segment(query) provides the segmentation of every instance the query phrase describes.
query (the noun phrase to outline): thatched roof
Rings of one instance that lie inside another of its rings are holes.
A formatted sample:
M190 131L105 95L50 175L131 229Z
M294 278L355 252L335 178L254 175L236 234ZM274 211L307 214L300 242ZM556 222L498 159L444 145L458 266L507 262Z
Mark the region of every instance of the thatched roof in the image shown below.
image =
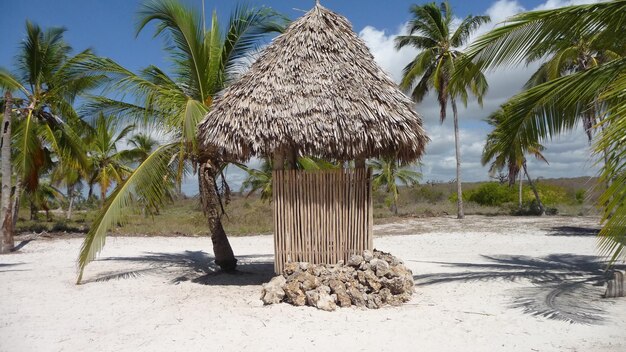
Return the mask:
M216 147L226 154L244 162L252 156L270 156L278 148L297 148L299 154L339 160L352 160L360 157L371 158L393 156L404 162L410 162L420 158L429 139L422 127L421 117L412 108L414 104L376 64L364 42L356 35L347 19L318 4L301 18L295 21L267 47L250 69L215 99L211 110L199 126L199 138L202 149Z

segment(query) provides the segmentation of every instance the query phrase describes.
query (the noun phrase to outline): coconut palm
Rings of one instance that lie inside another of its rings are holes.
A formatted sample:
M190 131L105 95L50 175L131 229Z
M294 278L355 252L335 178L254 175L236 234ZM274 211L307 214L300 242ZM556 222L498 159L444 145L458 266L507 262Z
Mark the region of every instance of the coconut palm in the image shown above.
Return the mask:
M150 66L137 74L126 69L109 59L98 59L85 66L86 70L105 73L111 78L111 86L113 90L129 93L138 98L135 103L102 97L94 99L87 110L95 111L99 110L159 126L164 134L172 138L154 150L108 198L86 237L79 256L79 283L85 267L103 247L108 229L113 225L124 221L122 214L132 203L133 198L143 200L153 207L161 206L176 183L180 183L192 163L198 171L201 201L209 223L216 263L224 270L233 270L237 263L221 223L221 200L218 192L217 181L225 165L217 153L197 153L196 126L210 108L214 97L244 68L245 59L267 33L281 28L275 21L277 16L268 9L257 10L239 7L234 10L225 28L221 28L217 15L213 13L209 28L205 30L197 12L175 0L161 0L146 3L139 10L137 32L141 32L149 23L156 23L156 35L165 38L166 49L173 62L171 77L155 66Z
M264 159L259 169L249 168L243 168L248 174L242 183L241 188L241 192L247 192L247 196L260 191L261 200L266 201L270 201L272 197L272 172L273 168L270 160Z
M30 203L30 220L37 220L38 216L39 210L44 210L46 215L46 220L51 221L52 219L49 212L53 204L57 204L63 201L65 197L61 191L55 187L47 180L41 180L38 184L34 192L28 193L24 193L22 196L26 198Z
M88 170L84 169L79 169L72 167L68 168L65 164L57 163L53 168L50 174L50 180L53 186L64 186L66 189L66 195L65 197L68 201L68 207L66 213L66 219L70 220L72 215L73 207L75 199L80 196L80 191L83 186L84 177L87 173Z
M372 185L374 189L385 188L385 192L390 194L391 211L396 215L398 214L397 202L399 193L398 186L398 182L406 186L410 186L418 184L422 176L421 173L415 171L406 166L400 166L397 160L392 158L382 158L378 160L373 160L369 163L369 167L373 170L373 176Z
M158 144L158 141L148 134L142 133L138 133L129 138L127 143L131 148L127 153L129 157L136 161L140 163L146 160L147 158L153 151Z
M478 70L466 69L458 75L459 79L451 80L452 74L456 70L457 62L465 55L459 48L465 45L472 33L481 25L490 20L488 16L467 16L454 30L453 25L454 17L449 3L446 1L437 6L434 2L423 5L412 5L410 11L413 17L409 22L409 34L405 36L398 36L395 41L397 49L409 46L419 49L420 53L405 67L403 77L400 85L405 90L411 92L411 96L415 102L421 102L431 90L435 90L440 107L440 119L442 124L446 118L446 112L449 100L453 113L455 139L456 175L458 201L457 218L464 218L461 181L461 158L458 121L457 98L467 103L468 91L476 96L480 104L487 89L487 83L483 74Z
M595 142L595 150L598 156L606 151L606 161L602 167L601 182L612 181L598 201L604 210L603 227L600 233L600 247L603 253L610 253L612 260L625 257L626 232L626 148L626 60L623 56L626 46L626 40L622 35L626 21L626 1L622 0L588 5L580 5L542 11L523 13L510 18L505 26L499 27L477 39L469 50L466 60L461 66L471 63L475 69L488 69L503 65L522 64L540 50L545 51L547 46L554 45L568 41L573 42L580 38L593 38L597 46L609 49L622 55L591 68L550 80L522 92L512 98L507 106L507 119L500 124L504 138L519 138L520 142L535 141L549 138L571 129L579 122L581 109L591 109L596 101L604 105L605 117L597 126L604 129Z
M129 176L132 170L127 164L132 160L133 150L119 150L117 145L131 133L134 129L136 125L127 125L120 129L118 119L114 116L106 116L100 113L94 121L90 134L88 149L91 166L89 170L90 176L88 182L90 193L94 184L98 184L100 191L100 198L103 203L112 184L120 184Z
M44 171L49 170L52 154L56 161L71 167L80 167L87 164L82 141L70 126L80 120L72 105L76 97L85 93L99 84L101 77L88 72L78 72L77 65L94 57L90 50L85 50L71 57L72 48L63 40L64 28L52 28L45 30L30 22L26 22L26 37L20 46L20 50L17 56L15 72L11 73L7 69L0 68L0 87L10 88L17 94L13 98L14 109L17 116L13 129L13 145L16 151L12 166L17 174L15 193L15 200L21 199L20 194L24 191L34 197L38 188L39 181ZM13 221L17 220L17 211L19 207L16 203L13 207Z
M515 185L515 181L521 170L525 174L532 189L541 215L545 214L545 209L540 199L538 191L528 172L527 166L526 155L529 154L542 161L548 163L542 153L545 148L540 143L536 142L529 145L523 145L517 140L506 139L502 141L503 135L498 128L501 122L506 118L505 107L502 107L487 118L487 122L495 128L487 137L481 160L483 166L491 162L489 170L491 174L501 171L506 168L508 172L507 175L509 186ZM520 175L520 195L519 206L522 207L522 195L521 191L522 183L522 175Z

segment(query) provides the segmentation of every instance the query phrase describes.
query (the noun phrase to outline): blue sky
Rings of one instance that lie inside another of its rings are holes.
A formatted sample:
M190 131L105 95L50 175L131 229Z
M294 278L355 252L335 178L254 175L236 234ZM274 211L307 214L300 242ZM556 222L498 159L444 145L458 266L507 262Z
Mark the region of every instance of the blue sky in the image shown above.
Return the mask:
M131 70L137 70L151 64L167 69L161 38L153 38L153 28L149 28L135 37L136 13L143 1L137 0L24 0L18 1L0 0L0 31L3 35L0 44L0 67L11 69L20 42L24 36L26 19L30 20L44 27L61 26L68 28L65 37L76 51L91 47L98 55L110 57ZM322 5L347 17L352 23L354 29L367 44L379 65L398 82L403 67L418 53L408 48L398 52L394 49L393 40L396 35L403 34L404 25L409 18L408 7L415 3L422 4L426 1L321 0ZM482 121L503 102L518 91L536 66L532 66L489 72L488 77L490 88L482 108L474 103L460 110L463 162L463 180L472 181L488 179L487 167L480 166L480 156L489 127ZM530 161L529 165L532 177L569 177L596 174L582 130L578 130L547 143L546 155L551 165ZM429 97L415 107L423 116L426 130L432 140L423 159L424 180L450 180L454 178L454 145L451 120L441 125L438 120L438 108L435 98ZM481 28L482 32L489 30L497 23L516 13L526 10L552 8L571 4L586 3L594 0L504 0L462 1L450 1L456 17L489 14L494 22ZM314 5L315 0L248 0L245 5L271 7L293 19L300 16ZM220 18L226 20L237 1L217 0L205 0L207 18L216 10ZM229 176L236 189L243 176L241 172L234 171ZM191 193L198 190L194 180L190 180L185 187ZM200 9L202 0L181 0Z
M135 25L136 13L143 2L138 0L24 0L19 1L1 0L3 17L0 21L0 30L3 35L3 43L0 47L0 67L10 67L16 52L18 44L24 35L25 20L30 20L43 27L60 26L67 28L66 39L77 51L90 47L94 48L99 55L111 57L130 69L139 69L151 63L161 67L165 66L160 40L152 38L152 31L144 31L135 39ZM409 19L408 8L415 1L338 0L322 0L321 4L346 16L353 24L355 31L360 32L365 26L372 26L379 29L395 30L397 26ZM296 18L303 13L296 9L307 10L313 6L314 0L279 1L259 0L240 2L255 7L265 6L273 8L291 18ZM450 1L456 14L463 17L469 14L482 14L490 7L492 1ZM238 2L229 0L205 0L205 8L208 19L215 8L220 17L226 19L232 9ZM184 0L184 2L201 9L201 0ZM535 0L520 2L526 7L531 8L541 2Z

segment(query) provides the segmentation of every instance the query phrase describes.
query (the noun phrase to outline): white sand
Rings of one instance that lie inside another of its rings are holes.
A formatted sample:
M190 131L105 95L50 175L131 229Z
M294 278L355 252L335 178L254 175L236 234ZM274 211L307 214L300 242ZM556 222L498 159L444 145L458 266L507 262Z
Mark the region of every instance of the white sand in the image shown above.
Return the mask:
M110 238L100 260L87 268L85 285L74 286L75 259L81 239L37 240L26 245L19 253L0 257L0 351L271 351L395 351L414 350L437 351L626 351L626 299L604 300L599 297L605 288L587 283L575 284L598 275L598 265L593 265L596 238L579 232L574 236L548 236L550 226L594 226L594 219L550 218L469 217L462 222L449 218L417 219L376 227L377 234L405 234L376 237L374 246L404 259L417 277L416 293L412 301L401 307L374 310L342 309L329 313L306 307L295 307L285 304L263 307L259 299L260 284L271 277L272 240L270 236L231 238L244 273L239 275L207 274L212 269L204 262L211 254L210 240L206 238L148 238L132 237Z

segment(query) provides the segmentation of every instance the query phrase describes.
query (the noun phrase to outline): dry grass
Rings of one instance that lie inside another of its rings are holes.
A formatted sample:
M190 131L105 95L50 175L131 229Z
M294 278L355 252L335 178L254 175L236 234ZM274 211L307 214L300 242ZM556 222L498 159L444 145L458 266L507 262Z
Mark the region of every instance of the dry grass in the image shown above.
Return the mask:
M127 223L122 227L116 227L111 231L116 235L166 236L174 235L185 236L208 236L206 220L202 212L197 197L178 200L168 205L156 216L143 216L140 211L127 215ZM398 204L398 215L393 214L389 207L386 194L379 192L374 193L374 224L394 222L398 217L432 217L456 214L456 204L450 202L449 197L455 190L455 184L442 183L433 185L421 185L410 188L401 187ZM271 204L263 202L255 195L247 197L235 195L226 208L227 214L223 222L226 232L231 235L267 234L273 231L272 208ZM45 220L45 214L41 213L37 221L26 220L29 216L28 209L22 209L17 227L18 233L25 233L46 231L52 233L78 233L87 231L96 214L95 210L75 211L71 221L66 221L62 212L52 212L50 221ZM597 215L598 211L594 204L596 196L592 193L582 204L556 204L559 215L571 216L590 215ZM488 207L469 202L465 202L465 211L466 215L510 215L516 208L516 204L509 204L499 207ZM571 194L581 189L588 189L593 182L586 178L569 179L543 180L539 181L564 187ZM468 190L478 187L481 183L466 183L463 190Z

